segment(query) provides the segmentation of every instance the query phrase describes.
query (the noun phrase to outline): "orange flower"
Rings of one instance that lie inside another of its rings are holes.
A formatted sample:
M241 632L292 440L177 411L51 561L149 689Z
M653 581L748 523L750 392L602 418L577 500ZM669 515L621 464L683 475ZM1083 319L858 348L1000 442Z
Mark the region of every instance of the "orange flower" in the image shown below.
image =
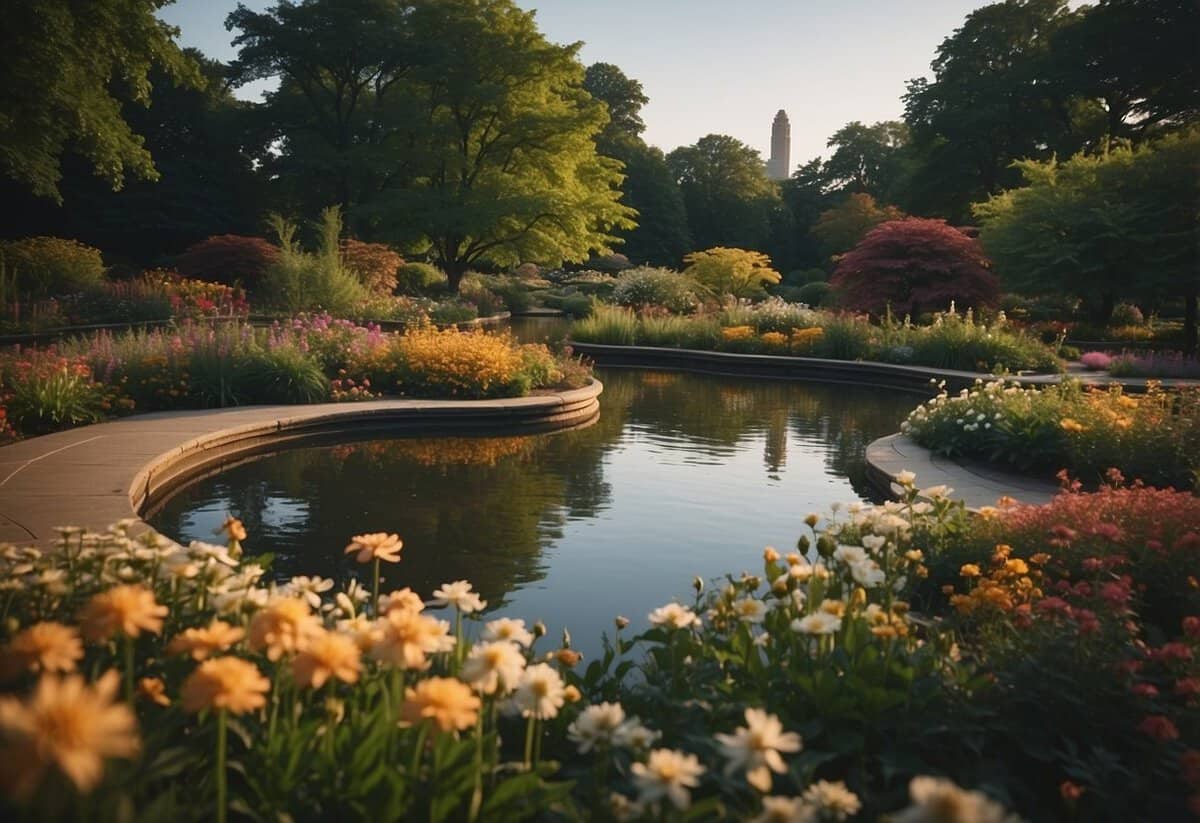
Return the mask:
M0 654L0 669L5 679L26 671L41 672L47 671L70 672L75 670L77 661L83 657L83 648L77 630L57 622L45 621L30 626L13 637Z
M170 701L165 692L165 684L162 679L158 678L146 677L148 678L141 678L138 683L138 694L145 699L163 707L170 706Z
M248 644L251 651L264 651L269 660L276 661L285 654L293 654L301 649L307 636L319 628L319 622L311 613L308 603L301 598L276 598L254 615L249 625Z
M465 730L475 724L481 701L466 684L452 678L433 677L419 682L416 686L407 689L402 710L403 720L408 723L417 723L431 718L441 731Z
M358 680L361 668L360 651L354 640L346 635L321 630L308 638L303 649L292 661L293 676L299 685L306 688L319 689L332 677L351 684Z
M380 601L380 610L382 614L397 610L420 612L424 610L425 605L422 599L411 588L407 587L381 596Z
M232 541L240 541L245 540L247 536L247 532L241 520L231 516L226 519L222 525L217 531L218 534L223 533Z
M194 660L200 661L206 659L214 653L226 651L235 643L242 639L245 633L242 628L233 626L220 620L215 620L206 628L190 628L175 636L167 646L167 654L190 654Z
M58 767L82 793L89 792L101 781L105 758L130 758L140 750L135 716L128 706L114 701L120 682L116 670L109 670L92 686L76 675L64 676L42 675L29 699L23 702L13 697L0 697L0 732L10 743L0 755L0 782L16 799L26 799L35 792L50 766Z
M403 543L397 534L391 534L381 532L358 535L353 537L351 542L345 549L344 554L351 554L357 552L356 561L360 563L366 563L376 560L391 562L399 562Z
M456 639L449 635L449 623L419 613L402 610L392 610L378 621L381 631L370 651L377 660L406 669L422 670L428 667L427 655L447 651L453 648Z
M104 641L119 633L129 637L137 637L143 630L155 634L159 634L168 609L156 603L153 592L143 585L120 585L93 596L83 609L80 616L84 637L91 641Z
M197 712L208 709L225 709L236 715L262 708L266 704L265 695L270 689L270 682L253 663L234 657L226 656L203 661L184 682L181 693L182 706L186 711Z

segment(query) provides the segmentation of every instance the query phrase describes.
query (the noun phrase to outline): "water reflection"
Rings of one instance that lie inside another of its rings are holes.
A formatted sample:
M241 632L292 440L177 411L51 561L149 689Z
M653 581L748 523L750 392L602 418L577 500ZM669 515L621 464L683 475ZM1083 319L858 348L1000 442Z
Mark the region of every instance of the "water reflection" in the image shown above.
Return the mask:
M470 578L496 612L543 619L555 630L568 624L586 653L618 612L637 620L671 596L686 596L693 573L706 577L756 566L763 545L789 546L800 532L805 514L868 495L862 460L867 442L895 430L915 398L875 389L601 369L605 389L599 421L581 430L524 437L394 439L289 450L236 467L181 492L150 519L159 530L182 539L207 539L228 512L243 518L250 532L249 551L275 553L277 575L312 574L341 578L362 572L341 553L350 536L364 531L395 530L406 540L402 563L385 571L387 586L409 585L426 596L445 580Z

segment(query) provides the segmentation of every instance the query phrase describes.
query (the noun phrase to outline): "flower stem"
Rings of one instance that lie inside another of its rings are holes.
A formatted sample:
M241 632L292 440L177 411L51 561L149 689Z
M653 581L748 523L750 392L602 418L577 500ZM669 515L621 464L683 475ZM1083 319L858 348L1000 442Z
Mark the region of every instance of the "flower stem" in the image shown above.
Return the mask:
M373 614L376 618L379 616L378 611L380 580L380 560L375 557L373 569L372 604Z
M527 723L524 751L524 766L527 771L531 768L532 762L533 741L536 718L531 714Z
M216 769L215 775L216 785L216 817L217 823L225 823L227 812L226 752L227 734L227 709L221 708L217 715Z
M124 683L125 699L132 706L134 699L134 656L133 639L128 635L123 635L124 677Z
M477 713L475 758L474 767L474 787L468 817L469 823L475 823L482 805L483 793L483 742L484 732L483 711Z

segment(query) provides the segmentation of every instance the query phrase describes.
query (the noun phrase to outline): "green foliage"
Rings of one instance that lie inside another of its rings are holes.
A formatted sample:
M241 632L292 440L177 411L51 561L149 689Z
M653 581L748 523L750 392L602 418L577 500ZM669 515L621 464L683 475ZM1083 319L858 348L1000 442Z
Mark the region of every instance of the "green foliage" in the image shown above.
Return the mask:
M571 333L572 338L580 342L613 345L635 345L638 337L639 320L635 312L630 309L599 305L590 316L577 322L572 326Z
M443 290L447 282L445 273L432 264L416 262L407 262L398 269L396 290L397 294L416 295L424 295Z
M893 206L878 206L871 194L851 193L837 206L821 213L811 231L827 257L836 257L854 248L871 229L885 222L903 219L905 213Z
M253 293L258 291L268 270L279 259L279 248L262 238L236 235L220 235L209 237L188 247L183 253L174 259L176 270L189 277L234 286L240 286Z
M321 309L343 316L365 297L362 284L343 262L339 245L341 226L340 211L335 207L324 209L317 227L319 234L317 251L305 252L295 239L296 226L278 215L272 215L270 221L281 251L265 272L261 289L266 305L292 313Z
M172 82L199 85L197 67L179 51L171 30L156 15L165 0L97 0L83 4L68 0L29 0L6 9L6 23L0 36L0 80L4 89L0 120L0 172L44 197L60 200L58 188L63 153L69 149L81 154L114 190L120 188L127 170L145 179L158 176L150 154L122 116L121 103L113 94L113 81L126 87L134 101L146 107L151 103L151 87L148 77L154 67L162 68Z
M638 309L660 307L675 313L684 313L692 311L699 305L693 282L677 272L662 268L640 267L623 272L618 278L611 299L618 305Z
M827 282L812 282L800 287L795 294L796 301L815 307L830 304L832 288Z
M690 277L709 293L719 296L729 295L738 298L748 298L761 296L765 293L764 286L776 284L780 281L780 274L772 268L770 258L762 253L733 248L717 247L687 255L684 260L688 265L683 274Z
M667 157L667 163L681 188L692 241L696 248L710 248L720 246L761 249L768 238L772 216L780 206L779 187L767 177L764 164L758 152L731 136L711 134L700 139L695 145L676 148Z
M109 407L111 390L94 379L88 366L78 360L55 356L54 352L42 353L32 351L15 361L0 364L1 397L6 410L6 425L23 434L36 435L100 421Z
M104 276L104 267L100 251L73 240L51 237L31 237L0 244L0 260L23 294L35 298L64 295L98 284Z
M290 404L299 404L323 402L330 398L330 382L322 370L321 364L298 348L290 346L280 346L255 352L242 364L239 377L245 381L246 390L259 402Z
M827 148L834 149L822 169L830 187L843 191L867 194L877 198L884 198L892 193L899 175L902 150L908 140L908 127L902 122L884 121L868 126L854 120L835 132L827 141Z

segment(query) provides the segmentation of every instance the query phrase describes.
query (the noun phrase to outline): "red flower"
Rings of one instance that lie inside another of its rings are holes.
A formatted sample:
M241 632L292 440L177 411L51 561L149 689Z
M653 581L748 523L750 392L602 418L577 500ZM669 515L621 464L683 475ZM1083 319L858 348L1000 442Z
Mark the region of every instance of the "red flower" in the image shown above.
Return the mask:
M1200 638L1200 617L1194 616L1188 616L1183 619L1182 624L1182 628L1185 635L1190 638L1195 639Z
M1157 696L1159 694L1157 687L1150 683L1142 682L1132 686L1131 691L1138 696L1149 697Z
M1159 741L1168 741L1178 739L1180 735L1178 729L1170 719L1163 715L1147 715L1137 727L1137 730Z
M1073 803L1079 799L1087 789L1069 780L1061 783L1059 788L1061 797L1069 803Z

